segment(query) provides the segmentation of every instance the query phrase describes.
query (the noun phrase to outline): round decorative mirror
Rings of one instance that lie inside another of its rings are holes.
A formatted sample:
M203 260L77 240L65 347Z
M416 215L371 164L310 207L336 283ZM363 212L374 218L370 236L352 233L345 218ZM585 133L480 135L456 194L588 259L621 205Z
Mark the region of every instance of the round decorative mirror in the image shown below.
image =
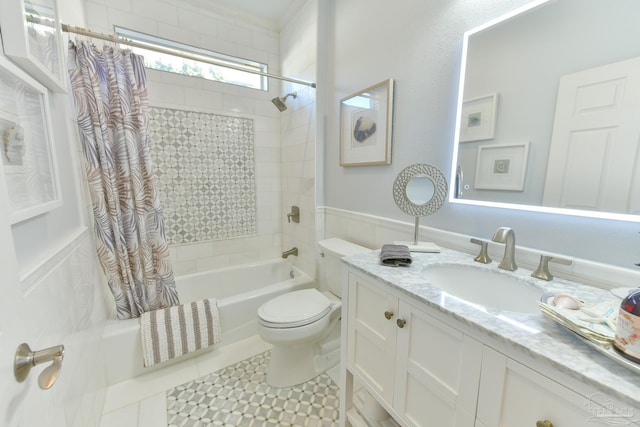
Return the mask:
M413 252L433 252L438 250L437 246L428 242L420 242L418 237L419 233L419 217L430 215L438 211L446 198L448 190L447 180L442 172L435 166L428 164L413 164L403 169L398 175L394 183L393 190L394 201L403 212L415 217L414 243L399 242L407 245Z
M411 202L417 205L424 205L432 199L435 191L435 187L432 180L425 176L415 176L410 179L406 186L406 196Z

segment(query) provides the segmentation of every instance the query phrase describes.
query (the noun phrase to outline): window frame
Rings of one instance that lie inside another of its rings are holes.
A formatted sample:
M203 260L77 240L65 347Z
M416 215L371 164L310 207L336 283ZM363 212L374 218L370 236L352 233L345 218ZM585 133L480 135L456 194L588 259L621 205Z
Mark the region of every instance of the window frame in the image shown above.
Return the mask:
M243 84L237 81L229 81L213 79L200 75L192 75L175 71L157 69L145 64L146 68L192 77L202 78L211 81L235 85L235 86L265 91L269 91L268 75L268 64L256 61L225 54L175 41L114 25L114 33L117 39L122 40L125 45L127 40L134 42L136 46L127 46L133 50L142 49L154 51L162 55L172 56L188 61L195 61L204 65L247 73L259 76L259 87L249 84Z

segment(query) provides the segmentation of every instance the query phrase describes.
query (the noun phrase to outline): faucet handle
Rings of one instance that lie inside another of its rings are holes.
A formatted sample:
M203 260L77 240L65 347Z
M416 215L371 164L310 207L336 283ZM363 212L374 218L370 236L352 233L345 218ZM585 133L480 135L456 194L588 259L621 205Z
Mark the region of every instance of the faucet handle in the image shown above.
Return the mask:
M298 206L291 206L291 212L287 214L287 220L290 224L293 220L294 223L300 223L300 210Z
M476 244L480 246L480 252L478 256L474 258L474 261L485 264L491 263L492 261L488 254L488 241L477 239L472 237L470 240L471 243Z
M565 265L569 265L573 262L569 259L547 255L541 255L540 260L538 267L530 276L532 277L548 281L552 280L554 276L550 273L548 265L549 262L553 262Z

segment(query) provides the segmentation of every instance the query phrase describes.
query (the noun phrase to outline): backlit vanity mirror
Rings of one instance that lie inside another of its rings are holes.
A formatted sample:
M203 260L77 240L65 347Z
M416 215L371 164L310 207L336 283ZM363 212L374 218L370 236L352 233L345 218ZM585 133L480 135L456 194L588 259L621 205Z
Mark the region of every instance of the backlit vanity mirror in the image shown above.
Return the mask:
M448 187L446 177L437 167L429 164L413 164L403 169L396 178L393 188L393 195L395 203L405 213L415 217L414 242L395 242L408 245L411 251L422 252L438 251L437 246L427 242L419 242L419 217L429 215L438 211L446 198Z
M465 34L452 172L451 202L493 206L635 221L640 221L640 46L640 24L640 0L551 0L536 2Z

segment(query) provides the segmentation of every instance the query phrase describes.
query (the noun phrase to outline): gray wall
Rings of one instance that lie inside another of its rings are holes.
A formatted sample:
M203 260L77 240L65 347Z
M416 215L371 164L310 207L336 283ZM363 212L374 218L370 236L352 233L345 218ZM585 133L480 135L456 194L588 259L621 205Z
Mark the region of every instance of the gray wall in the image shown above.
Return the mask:
M329 16L328 54L326 60L328 99L324 175L324 199L318 201L326 206L411 222L395 205L392 198L392 186L397 173L407 165L417 162L430 163L440 167L449 177L463 33L529 2L522 0L505 1L491 0L460 1L440 0L404 0L401 5L378 0L341 0L332 2ZM518 245L631 268L640 258L640 225L634 223L461 205L447 203L438 213L422 220L422 224L489 239L498 226L512 226L516 231ZM339 167L339 99L387 78L394 78L396 83L393 152L392 164L387 166Z

